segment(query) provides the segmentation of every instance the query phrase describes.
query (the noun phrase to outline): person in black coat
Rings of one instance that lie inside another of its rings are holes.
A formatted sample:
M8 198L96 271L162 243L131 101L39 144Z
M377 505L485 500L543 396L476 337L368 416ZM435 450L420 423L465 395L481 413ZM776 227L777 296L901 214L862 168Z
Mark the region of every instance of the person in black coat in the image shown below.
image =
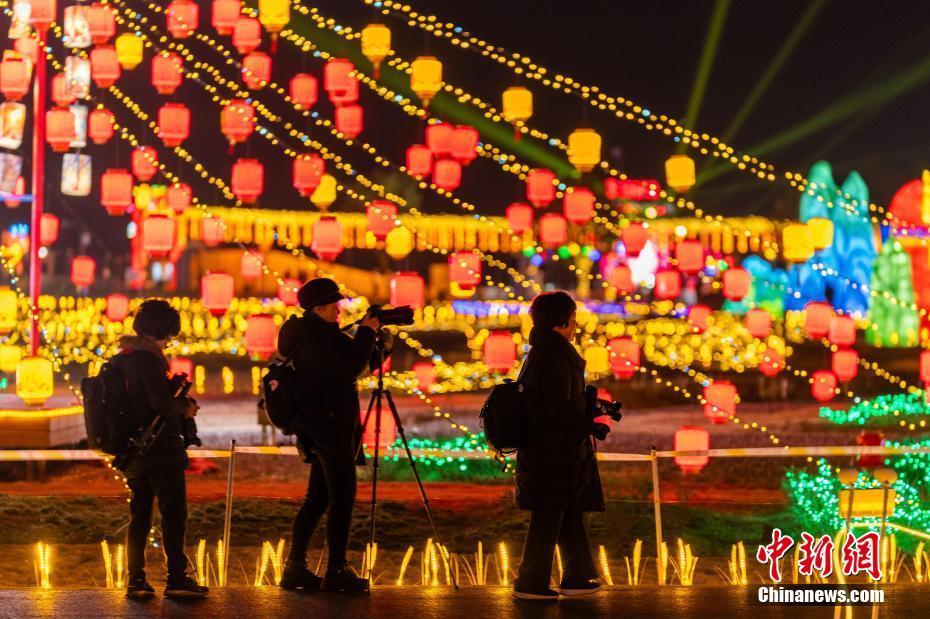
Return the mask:
M150 448L143 455L131 451L123 468L131 494L130 509L131 520L127 532L127 564L129 575L127 595L132 598L145 598L155 593L145 577L145 549L152 522L153 505L156 497L162 518L163 546L167 561L168 575L165 595L171 597L202 597L208 594L208 587L201 586L187 574L188 560L184 552L187 509L185 471L188 465L183 424L195 416L198 408L193 400L180 394L169 378L169 365L163 351L169 340L180 333L180 315L164 300L148 300L141 304L132 324L137 335L121 337L120 342L121 351L112 361L121 367L128 391L129 415L139 435L160 415L164 427Z
M281 586L286 589L322 589L330 591L367 591L369 580L356 577L348 567L346 553L356 492L355 465L364 463L364 453L360 450L361 439L360 408L356 381L369 367L380 323L374 316L365 316L353 338L339 329L340 302L344 298L334 280L319 277L304 284L298 292L298 300L304 311L302 318L292 317L282 326L278 338L278 351L283 357L292 359L300 380L299 400L306 405L297 415L296 433L299 447L311 466L306 497L294 521L291 545ZM328 567L323 579L307 568L306 555L313 534L322 516L327 510Z
M524 363L522 382L524 386L527 417L527 436L525 446L518 450L515 500L518 508L532 511L518 577L515 582L514 596L519 599L558 599L559 595L580 595L599 591L598 577L583 521L583 512L604 510L605 506L591 434L595 427L585 396L585 363L572 344L576 330L575 301L563 291L539 294L533 301L530 312L534 324L529 337L531 349ZM564 575L558 592L551 590L549 584L556 543L560 548L564 569Z

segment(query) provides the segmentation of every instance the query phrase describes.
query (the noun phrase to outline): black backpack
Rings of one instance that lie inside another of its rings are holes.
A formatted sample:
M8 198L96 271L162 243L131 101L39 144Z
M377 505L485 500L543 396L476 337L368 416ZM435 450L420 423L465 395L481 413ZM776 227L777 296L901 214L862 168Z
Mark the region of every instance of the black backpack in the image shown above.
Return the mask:
M299 405L296 393L298 381L297 373L292 358L276 359L267 364L267 372L262 380L263 397L258 406L263 408L270 422L285 434L293 434Z
M105 362L97 376L83 378L81 385L83 400L85 426L89 447L111 455L117 455L126 450L135 429L129 411L129 397L127 380L120 363L115 360Z
M516 381L508 379L492 388L479 414L480 424L484 431L489 447L496 452L496 458L501 459L512 454L525 445L526 437L526 420L523 376L530 362L530 355L528 355Z

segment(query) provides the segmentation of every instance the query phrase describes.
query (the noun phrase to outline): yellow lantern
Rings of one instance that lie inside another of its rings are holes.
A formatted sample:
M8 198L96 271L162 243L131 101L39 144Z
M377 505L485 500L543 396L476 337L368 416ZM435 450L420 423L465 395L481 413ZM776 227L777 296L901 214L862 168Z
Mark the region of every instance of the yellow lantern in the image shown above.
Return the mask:
M21 347L9 344L0 345L0 371L10 374L15 372L18 364L22 357L22 349Z
M462 299L470 298L475 295L476 288L473 287L464 289L454 281L450 281L450 286L449 290L450 294L453 298Z
M290 20L290 0L259 0L258 4L259 12L259 22L271 35L272 39L271 44L271 50L273 54L276 50L278 33L287 25Z
M589 172L601 161L601 138L599 134L592 129L578 129L571 133L568 139L568 157L570 162L579 172Z
M370 24L363 29L361 33L361 48L362 54L373 64L375 80L379 78L380 66L381 62L391 53L391 32L389 28L382 24Z
M821 250L831 246L833 242L834 226L831 220L824 218L812 218L805 223L810 230L812 237L813 246L815 250Z
M16 394L24 401L27 406L41 406L54 394L53 371L51 362L47 359L40 357L26 357L19 362L16 367Z
M695 183L696 177L695 162L687 155L680 154L671 156L666 162L665 166L667 185L680 193L687 192Z
M606 347L598 346L592 346L584 350L584 358L586 362L586 370L594 374L606 374L610 369L610 353Z
M530 119L533 114L533 96L531 91L523 87L510 87L503 92L502 99L502 114L505 120L511 123L524 122Z
M335 178L325 173L320 179L320 183L311 195L311 202L321 210L325 211L336 200L337 194L337 186Z
M133 187L133 201L137 210L142 211L148 209L153 199L154 194L152 186L146 183L142 183Z
M143 58L143 43L141 38L133 34L127 32L117 37L115 44L117 55L117 59L122 68L128 70L132 70L142 62Z
M17 320L18 298L16 292L8 288L4 287L0 289L0 334L6 334L13 330L17 324Z
M813 235L810 228L804 224L790 224L783 229L782 236L783 255L785 259L791 262L804 262L813 256L815 250Z
M412 232L408 229L403 227L396 227L388 233L385 239L385 252L392 258L396 260L400 260L404 258L413 250L414 244L414 240Z
M437 58L430 56L422 56L414 60L411 66L411 88L423 102L424 106L428 106L430 101L441 88L443 84L442 77L442 64Z

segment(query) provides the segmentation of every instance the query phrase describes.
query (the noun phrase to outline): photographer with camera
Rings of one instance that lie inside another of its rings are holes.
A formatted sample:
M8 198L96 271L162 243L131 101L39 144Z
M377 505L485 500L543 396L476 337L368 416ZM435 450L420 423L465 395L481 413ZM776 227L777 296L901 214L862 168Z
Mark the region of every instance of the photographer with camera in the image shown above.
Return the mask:
M356 465L365 465L364 454L360 449L361 439L360 408L356 381L369 367L381 322L370 312L361 320L354 338L339 329L340 301L344 298L334 280L318 277L304 284L298 292L298 301L304 312L302 318L292 317L281 328L278 339L278 350L281 355L292 360L299 380L297 401L305 404L296 414L295 431L300 449L311 466L306 498L295 518L289 555L281 583L282 588L312 590L322 588L328 591L361 592L368 590L368 580L356 577L347 564L346 553L356 495ZM326 530L328 550L328 566L324 577L320 578L306 567L306 554L312 537L321 517L328 510Z
M165 595L171 597L205 597L209 591L187 575L188 560L184 552L187 511L185 472L189 462L185 449L193 432L193 439L198 441L193 420L199 408L187 395L183 379L169 378L169 365L163 351L171 339L180 333L180 314L164 300L147 300L140 305L132 323L136 334L120 338L120 353L109 362L118 365L124 379L126 409L133 427L137 428L125 452L118 458L120 467L125 473L131 493L130 506L131 520L127 532L128 598L145 598L155 593L145 577L145 550L152 523L153 504L157 498L162 519L163 548L166 556L168 576Z
M585 362L572 344L577 327L575 301L564 291L541 293L533 301L530 309L533 325L529 338L531 349L525 361L521 381L524 387L526 441L517 453L516 488L515 500L518 508L532 511L518 576L514 585L514 597L518 599L557 600L559 595L572 596L598 592L600 586L583 519L584 512L605 510L605 506L592 438L594 433L605 437L609 427L594 421L585 387ZM549 585L556 543L560 549L565 573L557 593Z

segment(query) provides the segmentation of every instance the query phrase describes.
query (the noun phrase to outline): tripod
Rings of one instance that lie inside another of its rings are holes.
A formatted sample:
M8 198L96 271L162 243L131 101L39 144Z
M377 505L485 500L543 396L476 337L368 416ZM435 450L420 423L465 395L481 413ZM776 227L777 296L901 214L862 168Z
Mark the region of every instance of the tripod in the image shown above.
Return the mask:
M434 536L441 549L445 549L433 515L429 500L422 482L391 392L384 388L383 370L384 360L384 343L379 333L376 340L377 362L377 386L372 393L362 425L362 432L367 426L374 410L375 414L375 434L372 475L372 489L370 507L370 547L374 548L376 525L377 490L380 463L379 456L381 429L382 401L386 400L405 450L413 474ZM454 569L450 571L454 588L458 591L458 584ZM360 443L359 450L363 449ZM446 559L451 561L451 556Z

